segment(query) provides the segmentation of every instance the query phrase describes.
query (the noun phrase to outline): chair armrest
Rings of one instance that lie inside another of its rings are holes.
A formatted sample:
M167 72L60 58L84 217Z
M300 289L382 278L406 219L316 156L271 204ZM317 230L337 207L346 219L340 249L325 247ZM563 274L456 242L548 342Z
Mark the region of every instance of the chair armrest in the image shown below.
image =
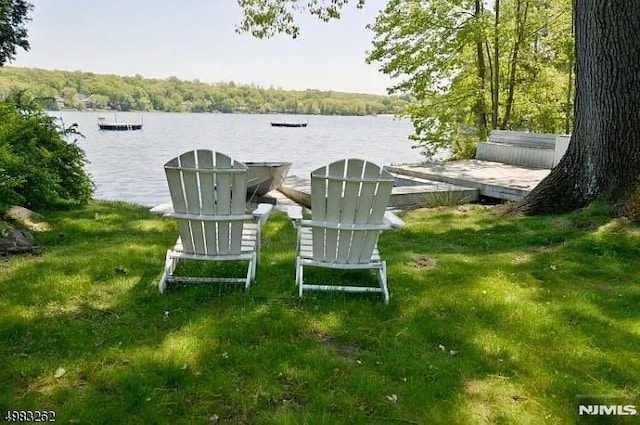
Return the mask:
M154 206L148 211L152 214L159 215L166 215L174 212L173 206L172 203L164 203Z
M405 226L405 222L393 213L389 211L386 211L383 219L384 223L388 225L392 228L401 228Z
M293 222L294 226L298 227L303 218L303 208L300 206L289 206L287 209L287 213L290 220Z
M273 204L264 203L260 203L256 209L252 212L252 215L258 220L260 225L264 224L267 220L269 215L271 212L273 208Z

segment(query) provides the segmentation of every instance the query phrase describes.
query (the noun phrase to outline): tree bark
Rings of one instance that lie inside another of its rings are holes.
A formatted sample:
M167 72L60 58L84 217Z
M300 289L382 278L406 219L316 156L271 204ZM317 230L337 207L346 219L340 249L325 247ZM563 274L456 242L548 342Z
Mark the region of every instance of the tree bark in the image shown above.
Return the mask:
M493 94L495 89L494 84L494 78L493 76L494 70L489 42L485 42L485 46L486 56L488 64L489 76L491 100L491 108L492 122L491 129L497 129L493 125L494 96Z
M495 0L495 9L494 32L494 69L492 73L493 78L492 89L492 129L497 129L499 124L498 121L499 97L500 78L499 57L499 34L500 12L500 0Z
M571 122L573 110L570 107L572 98L573 90L573 75L575 63L574 57L572 56L569 61L568 72L568 82L566 98L565 117L565 133L569 133L571 130ZM571 32L572 38L575 38L575 0L572 0Z
M486 105L485 101L486 83L486 66L484 56L484 44L482 40L478 40L476 43L477 57L477 70L478 86L479 88L475 107L479 130L479 139L483 141L486 139L488 133L487 126ZM482 4L481 0L475 0L475 14L476 18L480 18L482 11Z
M518 57L520 48L525 36L525 29L527 21L529 6L529 1L525 0L524 12L521 15L521 1L519 0L517 2L515 32L517 36L510 59L509 66L509 75L507 91L508 92L503 119L500 128L505 129L508 127L514 102L515 83L518 61Z
M575 118L571 140L566 155L551 172L525 199L515 206L515 211L530 214L558 213L571 211L585 206L598 197L602 197L614 203L624 202L640 184L640 38L638 34L640 27L640 9L634 0L576 0L575 6L576 36L576 77Z

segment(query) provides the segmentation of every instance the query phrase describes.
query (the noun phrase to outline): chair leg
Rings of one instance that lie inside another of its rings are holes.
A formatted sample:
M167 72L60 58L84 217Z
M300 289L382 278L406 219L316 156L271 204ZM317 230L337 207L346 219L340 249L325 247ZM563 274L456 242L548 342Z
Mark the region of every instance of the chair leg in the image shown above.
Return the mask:
M158 285L159 291L162 294L166 288L167 279L172 276L175 268L175 259L171 258L169 250L166 255L164 272L160 280Z
M256 270L259 260L259 254L254 253L254 256L252 262L252 273L251 280L254 281L255 281L256 275Z
M389 303L389 299L390 297L388 289L387 280L386 262L382 260L382 267L377 270L378 278L380 287L382 292L384 303L387 304Z
M160 294L164 293L164 291L166 287L166 283L167 275L166 271L164 271L162 276L158 284L159 292Z
M256 242L256 246L257 258L256 263L259 263L260 259L261 251L261 225L259 222L257 229Z
M245 290L248 290L250 286L253 275L253 273L255 258L252 258L249 262L247 270L247 274L244 287Z
M298 294L301 299L303 296L303 267L302 263L299 258L297 258L296 263L296 284L298 288Z

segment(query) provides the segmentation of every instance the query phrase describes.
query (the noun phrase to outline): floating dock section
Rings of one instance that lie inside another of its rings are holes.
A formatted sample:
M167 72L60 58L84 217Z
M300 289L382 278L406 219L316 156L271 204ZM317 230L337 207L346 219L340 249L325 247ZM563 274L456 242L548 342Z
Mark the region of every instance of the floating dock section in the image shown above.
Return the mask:
M395 174L447 183L458 186L477 190L480 195L503 200L516 201L524 197L545 177L550 173L550 169L532 168L495 162L478 160L449 161L441 164L411 164L387 166L387 170Z
M441 164L409 164L386 166L384 168L396 177L396 183L390 198L390 207L406 209L429 206L451 205L474 202L483 196L514 202L523 198L545 177L549 174L550 169L531 168L495 162L478 160L449 161ZM309 208L311 201L310 180L296 176L289 176L278 190L288 198L297 203Z
M544 134L498 130L492 130L489 140L478 144L476 159L433 163L408 164L385 166L386 170L395 176L396 182L391 195L390 204L392 208L406 209L427 206L452 205L477 201L482 196L509 201L517 201L528 195L550 172L560 161L567 149L570 141L570 135ZM310 208L310 180L294 176L290 176L279 189L282 194L298 203Z
M450 183L427 180L418 177L407 175L396 175L396 184L392 191L390 199L390 207L402 209L407 209L428 206L449 205L473 202L478 200L478 191L474 188L458 186ZM291 175L278 190L288 198L308 208L311 206L311 193L310 180Z

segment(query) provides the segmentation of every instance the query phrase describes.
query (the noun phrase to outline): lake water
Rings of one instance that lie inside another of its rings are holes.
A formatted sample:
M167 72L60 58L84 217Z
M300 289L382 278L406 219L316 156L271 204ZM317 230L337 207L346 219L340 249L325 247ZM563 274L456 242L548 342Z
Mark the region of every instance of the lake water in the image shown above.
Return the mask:
M87 168L97 186L94 198L127 201L150 206L170 201L163 167L164 163L183 152L199 148L223 152L242 162L255 161L284 161L293 162L289 175L307 176L314 169L341 158L363 158L381 165L406 162L415 162L421 159L418 149L413 149L408 137L412 130L411 122L386 116L345 117L327 116L166 113L117 113L117 122L144 122L143 131L99 131L96 117L103 116L109 121L116 119L112 113L60 111L50 113L61 118L66 126L76 122L86 138L78 140L78 144L84 149L90 162ZM270 126L270 121L308 122L307 128L279 128Z

